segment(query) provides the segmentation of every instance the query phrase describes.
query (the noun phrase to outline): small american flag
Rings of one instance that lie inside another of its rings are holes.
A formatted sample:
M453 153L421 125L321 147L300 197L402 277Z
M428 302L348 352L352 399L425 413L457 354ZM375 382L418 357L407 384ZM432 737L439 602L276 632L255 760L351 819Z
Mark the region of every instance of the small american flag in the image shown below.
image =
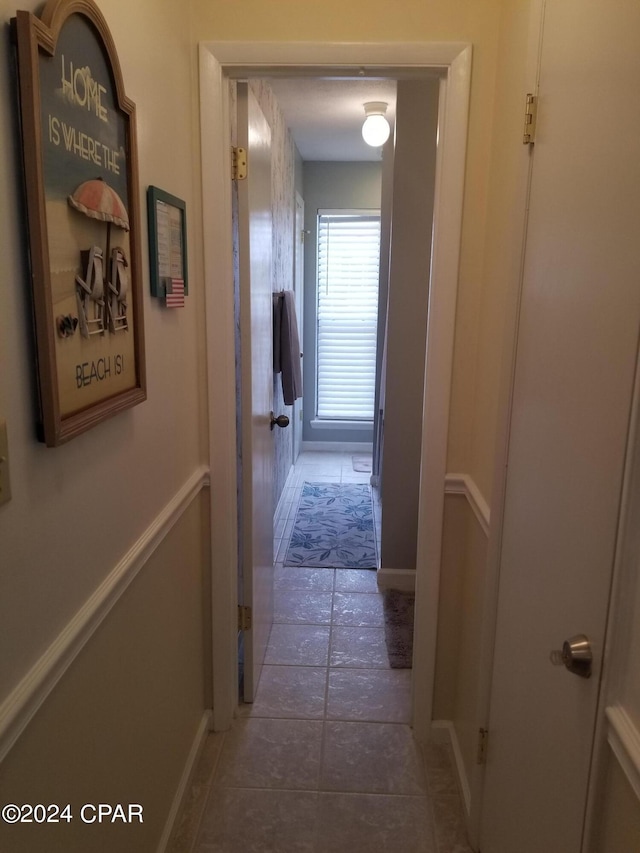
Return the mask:
M184 285L184 279L171 279L170 291L168 288L166 294L166 307L171 308L184 307L185 302Z

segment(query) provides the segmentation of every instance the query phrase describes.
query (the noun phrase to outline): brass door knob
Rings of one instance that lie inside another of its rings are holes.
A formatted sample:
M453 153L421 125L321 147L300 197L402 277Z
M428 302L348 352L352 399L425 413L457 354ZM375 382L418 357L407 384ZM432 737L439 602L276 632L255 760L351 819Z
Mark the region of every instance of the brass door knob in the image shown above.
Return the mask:
M273 412L271 412L270 427L272 431L276 425L281 428L284 428L288 426L290 421L287 415L282 414L276 417Z

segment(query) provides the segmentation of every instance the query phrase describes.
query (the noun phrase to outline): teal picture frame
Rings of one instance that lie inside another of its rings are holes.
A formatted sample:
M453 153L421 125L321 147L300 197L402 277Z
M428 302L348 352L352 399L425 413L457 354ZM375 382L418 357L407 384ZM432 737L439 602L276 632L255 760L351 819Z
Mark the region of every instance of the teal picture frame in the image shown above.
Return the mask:
M155 186L149 186L147 192L147 204L149 235L150 289L152 296L163 299L171 290L171 279L180 277L184 282L184 294L188 294L187 232L186 215L186 206L183 200Z

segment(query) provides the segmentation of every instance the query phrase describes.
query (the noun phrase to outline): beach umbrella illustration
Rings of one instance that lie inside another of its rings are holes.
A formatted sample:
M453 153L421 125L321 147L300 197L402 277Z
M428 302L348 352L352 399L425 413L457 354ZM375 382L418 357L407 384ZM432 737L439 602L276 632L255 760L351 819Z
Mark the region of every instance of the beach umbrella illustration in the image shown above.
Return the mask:
M130 231L129 218L125 205L116 191L101 178L86 181L78 186L72 195L68 196L68 202L71 207L90 218L107 223L107 248L104 257L100 248L94 245L86 256L84 279L77 275L79 318L81 333L85 337L95 334L102 334L105 329L105 307L109 308L109 293L105 306L104 281L104 260L108 264L110 259L111 227L114 225L126 231ZM123 308L126 313L126 287L124 294L118 296L124 304ZM107 282L110 290L116 291L115 287Z
M116 191L101 178L86 181L78 186L74 193L68 197L68 201L71 206L90 218L106 222L108 226L108 234L112 223L126 231L130 230L129 218L125 205Z
M125 205L116 191L101 178L86 181L78 186L72 195L68 197L69 204L75 209L89 217L107 223L107 241L106 258L110 258L111 228L112 224L128 232L130 230L129 217Z

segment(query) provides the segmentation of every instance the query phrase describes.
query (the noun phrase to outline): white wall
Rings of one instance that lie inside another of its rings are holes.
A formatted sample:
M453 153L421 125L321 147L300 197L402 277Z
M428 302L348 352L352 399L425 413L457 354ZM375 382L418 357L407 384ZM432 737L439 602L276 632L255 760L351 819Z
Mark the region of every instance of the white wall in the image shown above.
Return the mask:
M50 674L46 656L77 628L76 616L97 596L121 569L140 571L87 642L0 767L4 800L59 802L63 799L131 797L145 804L147 819L142 835L119 838L118 850L151 850L156 845L208 701L203 672L205 635L204 537L208 528L198 487L174 519L174 530L163 524L163 513L190 478L196 477L206 457L206 376L203 367L203 307L197 118L194 108L196 62L188 4L100 0L99 4L115 39L128 96L136 103L140 172L139 200L142 217L144 319L149 400L52 450L36 442L32 389L34 369L27 298L29 283L14 95L6 51L0 69L0 120L4 142L0 154L0 252L3 268L0 309L0 418L7 420L13 499L0 508L1 575L0 730L5 732L12 708L23 709L18 688L30 671L38 685ZM149 296L145 188L151 183L185 200L187 208L190 286L185 309L167 311ZM89 836L76 824L61 843L66 851L114 850L114 837L94 830ZM48 852L54 844L44 831L8 838L3 824L0 848ZM8 22L17 4L0 0L1 35L8 45ZM154 552L136 552L151 530ZM42 4L29 0L19 6L39 10Z

